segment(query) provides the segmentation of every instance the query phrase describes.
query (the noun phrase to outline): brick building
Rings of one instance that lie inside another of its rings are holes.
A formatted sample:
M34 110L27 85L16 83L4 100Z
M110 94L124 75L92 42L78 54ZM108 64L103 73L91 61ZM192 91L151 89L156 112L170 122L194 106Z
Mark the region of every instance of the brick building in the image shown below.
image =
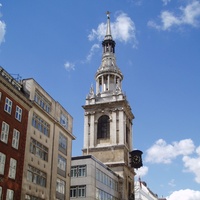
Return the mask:
M27 95L23 90L21 84L17 81L0 66L0 200L11 199L20 199L21 194L22 182L23 167L25 151L26 135L27 131L28 115L30 109L32 105L26 96Z

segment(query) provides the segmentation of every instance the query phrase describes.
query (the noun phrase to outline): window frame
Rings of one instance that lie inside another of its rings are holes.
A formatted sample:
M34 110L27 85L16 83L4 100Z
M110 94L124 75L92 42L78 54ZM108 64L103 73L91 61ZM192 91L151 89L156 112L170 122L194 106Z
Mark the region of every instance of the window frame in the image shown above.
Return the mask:
M20 148L19 147L20 136L20 132L16 129L13 129L13 134L12 143L12 147L16 149Z
M99 117L97 127L97 139L109 139L110 137L110 119L108 115L101 115L103 116Z
M14 198L14 191L10 189L7 189L6 196L6 200L13 200Z
M66 182L63 180L59 178L57 178L56 183L56 192L61 193L59 194L65 195L66 191L66 187L65 189L66 186Z
M59 152L60 150L63 154L67 155L67 149L68 141L67 137L65 137L60 131L59 136Z
M1 134L0 140L3 142L7 144L8 143L9 131L9 124L7 124L7 123L3 121L2 123Z
M0 153L0 174L3 175L5 170L6 156L7 155L1 152Z
M22 118L22 108L17 105L16 107L15 118L16 119L20 122L21 122Z
M11 114L12 110L12 100L10 100L7 96L5 100L4 111L7 112L9 114Z
M10 158L9 172L8 175L9 178L14 179L16 178L17 164L17 160L13 159L15 158Z
M41 159L47 162L48 162L48 158L49 154L48 156L49 149L44 145L33 138L31 137L30 141L30 145L29 152Z
M47 175L46 173L42 171L37 168L34 167L30 165L28 165L27 175L27 179L28 181L33 183L42 187L45 187L46 189L47 181Z

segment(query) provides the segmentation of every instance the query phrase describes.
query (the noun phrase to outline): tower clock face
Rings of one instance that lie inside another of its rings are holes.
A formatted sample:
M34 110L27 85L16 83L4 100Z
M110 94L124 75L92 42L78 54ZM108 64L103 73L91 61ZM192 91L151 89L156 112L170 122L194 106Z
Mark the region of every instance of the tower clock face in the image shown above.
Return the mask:
M140 163L140 156L136 155L134 155L132 159L133 163L137 164Z

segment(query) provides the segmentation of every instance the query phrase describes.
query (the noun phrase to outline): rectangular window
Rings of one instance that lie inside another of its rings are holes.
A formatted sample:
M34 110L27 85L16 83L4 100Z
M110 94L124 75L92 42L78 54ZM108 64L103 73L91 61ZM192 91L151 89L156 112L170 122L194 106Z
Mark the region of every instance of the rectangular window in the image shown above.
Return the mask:
M18 149L20 136L20 132L18 130L14 129L13 132L12 145L13 148Z
M71 177L77 177L77 166L72 166L71 169Z
M39 185L43 187L46 187L46 183L47 175L46 173L41 171L38 169L34 167L29 165L28 167L27 176L27 180L35 184Z
M36 89L35 94L34 101L42 108L47 112L49 113L51 110L51 103L46 99L48 98L46 98L37 90Z
M78 169L78 176L81 177L85 177L86 175L86 165L82 165L84 166L79 166Z
M66 159L62 156L59 154L58 157L58 166L57 167L61 170L65 172L66 170Z
M86 195L86 186L79 186L78 189L78 197L85 197Z
M59 150L66 155L67 153L67 139L61 132L59 135Z
M2 93L0 91L0 101L1 99Z
M81 165L77 166L72 166L71 169L71 177L86 177L86 169L87 169L86 165Z
M6 155L0 152L0 174L4 174L5 164L6 159Z
M17 120L21 122L22 116L22 109L18 106L16 106L16 110L15 117Z
M65 116L62 112L60 116L60 121L61 125L62 125L66 128L68 128L68 120L67 116Z
M25 196L25 200L43 200L41 198L27 194Z
M84 185L80 185L82 186L74 186L70 188L70 195L71 199L73 197L77 197L75 198L80 197L86 197L86 186Z
M10 164L9 171L9 175L8 173L9 178L15 179L16 174L17 162L15 159L11 158L10 159Z
M6 122L2 122L1 138L1 141L5 143L9 142L8 141L9 130L9 126Z
M70 190L70 197L77 197L77 188L75 187L71 187Z
M12 108L12 101L10 99L6 97L4 109L7 113L11 114Z
M7 189L6 198L6 200L13 200L14 198L14 191L9 189Z
M32 138L31 137L30 144L30 152L36 156L42 159L43 160L48 161L48 148L36 140Z
M61 180L62 179L57 178L56 187L56 192L60 193L64 195L65 195L65 181Z
M50 130L50 126L47 122L37 115L38 114L33 113L32 122L32 126L34 127L45 135L49 137Z

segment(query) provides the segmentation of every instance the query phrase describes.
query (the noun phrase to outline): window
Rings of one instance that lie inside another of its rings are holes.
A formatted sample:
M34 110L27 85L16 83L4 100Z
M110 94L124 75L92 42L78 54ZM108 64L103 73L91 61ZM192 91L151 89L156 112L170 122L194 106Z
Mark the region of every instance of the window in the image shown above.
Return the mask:
M31 182L41 186L46 187L46 181L47 177L46 173L43 172L36 168L29 165L28 168L27 176L27 180Z
M49 136L50 130L50 125L36 114L34 113L33 112L32 122L32 126L34 127L45 135L48 136Z
M2 93L0 91L0 101L1 99ZM1 197L1 196L0 195L0 197Z
M62 156L59 154L58 157L58 163L57 167L61 170L65 172L66 172L66 159Z
M77 188L75 187L71 187L70 190L70 197L77 197Z
M14 198L14 191L9 189L7 189L6 198L6 200L13 200Z
M110 124L109 117L106 115L101 116L98 120L97 137L97 139L105 139L110 137Z
M65 194L65 181L61 180L62 179L57 178L56 189L57 192L63 194Z
M25 196L25 200L43 200L41 198L27 194Z
M49 113L51 109L51 103L46 99L48 98L46 98L37 90L35 91L35 95L34 99L37 104L47 112Z
M78 189L78 197L85 197L86 195L86 186L79 186Z
M0 152L0 174L4 174L5 164L6 159L6 155Z
M10 161L9 174L8 173L9 178L15 179L16 174L17 162L15 159L11 158Z
M31 137L30 144L30 152L36 156L42 159L43 160L48 161L48 148L39 142L32 138Z
M15 117L18 121L21 121L22 117L22 109L18 106L16 106L16 110Z
M96 180L97 180L108 186L108 187L113 189L117 191L118 189L118 185L117 181L116 181L110 177L100 170L98 169L96 169Z
M67 139L61 132L59 135L59 149L62 153L67 154Z
M12 108L12 101L10 99L6 97L4 109L7 113L11 114Z
M96 199L103 200L108 200L106 199L112 200L110 199L114 200L117 200L117 198L106 192L98 188L96 188Z
M81 165L77 166L72 166L71 169L71 177L86 177L86 169L87 169L86 165Z
M60 121L61 125L62 125L66 128L68 128L68 119L62 112L60 116Z
M79 166L78 169L78 176L81 177L85 177L86 175L86 165L82 165L84 166Z
M20 132L18 130L14 129L13 132L12 145L13 148L18 149L20 136Z
M80 186L74 186L70 188L70 197L86 197L86 186L84 185Z
M9 142L8 141L9 127L9 126L6 122L2 122L1 138L1 141L5 143Z

